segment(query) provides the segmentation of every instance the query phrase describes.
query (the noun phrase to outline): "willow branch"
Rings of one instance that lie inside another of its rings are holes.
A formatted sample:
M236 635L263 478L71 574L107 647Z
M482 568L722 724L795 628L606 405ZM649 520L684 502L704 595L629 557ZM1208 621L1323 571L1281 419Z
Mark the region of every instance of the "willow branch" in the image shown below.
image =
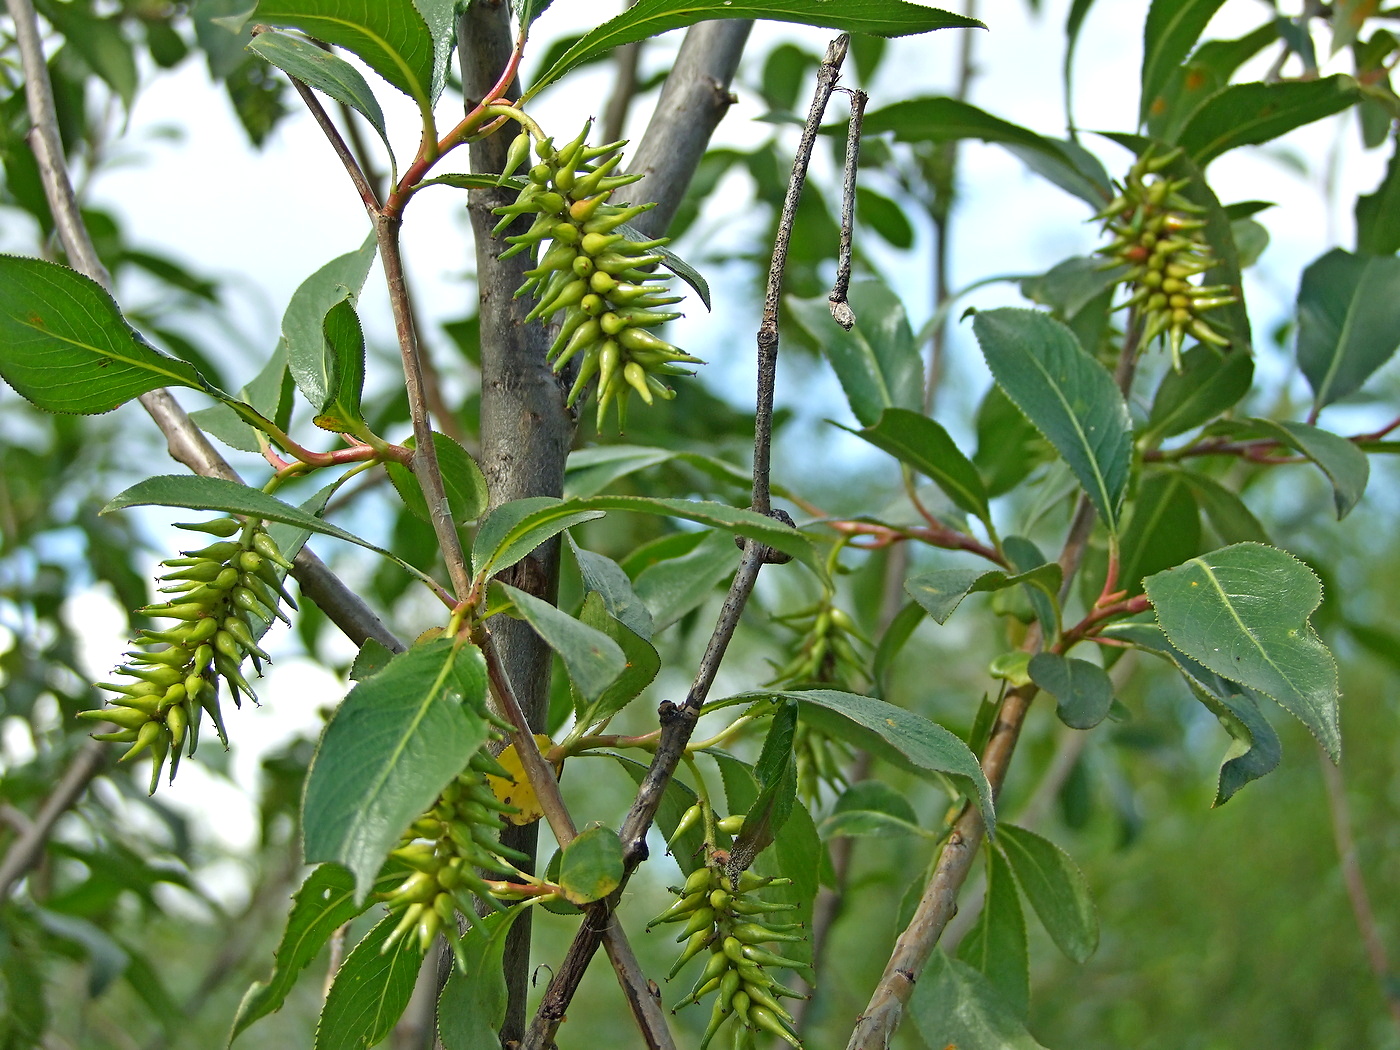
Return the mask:
M56 822L77 802L90 782L105 768L112 753L111 749L96 741L88 741L82 745L31 823L12 843L0 863L0 901L7 899L13 886L37 863Z

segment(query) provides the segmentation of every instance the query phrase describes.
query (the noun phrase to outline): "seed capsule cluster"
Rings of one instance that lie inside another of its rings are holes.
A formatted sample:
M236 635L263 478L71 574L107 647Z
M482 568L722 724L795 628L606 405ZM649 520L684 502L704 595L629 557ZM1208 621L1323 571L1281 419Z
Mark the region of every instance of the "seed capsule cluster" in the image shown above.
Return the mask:
M256 642L274 617L285 619L279 603L296 606L282 584L281 572L291 568L260 522L222 518L178 527L220 538L216 542L162 563L172 571L160 577L163 591L177 597L138 610L145 615L178 621L174 627L160 631L143 630L116 675L128 680L101 685L115 694L108 707L80 713L80 717L116 724L116 732L94 734L94 739L131 744L122 762L148 751L152 760L151 793L155 790L167 756L170 760L170 781L174 779L182 753L195 753L202 715L209 714L221 743L228 746L218 693L218 678L223 678L238 707L243 693L258 700L241 669L244 658L251 659L258 674L268 657Z
M794 1019L779 1002L782 997L802 998L806 996L775 981L767 967L790 968L812 980L811 969L800 961L784 957L763 946L764 942L795 942L803 940L802 923L776 923L764 918L767 913L795 910L797 905L766 902L752 894L765 886L788 884L790 880L759 876L747 871L734 880L723 870L724 853L711 853L708 864L692 872L681 889L671 889L680 899L648 923L647 930L661 924L682 922L686 924L677 940L686 944L667 979L671 981L690 960L707 952L705 966L690 993L672 1009L677 1010L699 1001L712 992L718 992L699 1050L703 1050L732 1015L748 1030L776 1035L800 1050L801 1044L792 1027Z
M1230 343L1203 316L1207 311L1237 301L1229 285L1200 285L1199 276L1218 265L1204 237L1203 209L1180 195L1191 184L1189 179L1172 180L1159 173L1179 157L1179 150L1157 157L1145 152L1129 172L1120 194L1097 217L1115 239L1099 251L1129 269L1123 280L1131 284L1132 294L1123 306L1137 306L1144 323L1141 345L1145 346L1158 337L1166 336L1174 364L1179 370L1182 343L1187 333L1204 342L1226 347Z
M666 240L634 241L619 229L653 205L621 206L608 203L613 193L641 176L613 174L621 160L622 141L595 147L585 145L591 122L577 138L557 150L548 138L535 142L537 161L515 203L495 210L503 217L495 231L498 236L520 215L535 214L535 221L526 233L505 238L512 245L501 257L531 249L536 263L516 295L532 294L539 300L527 318L549 320L562 314L559 332L547 356L556 372L577 357L579 371L566 400L571 407L592 383L597 391L597 426L601 429L611 405L616 404L620 431L625 425L628 400L633 391L648 405L675 395L660 377L694 374L686 365L702 363L647 330L682 316L665 308L682 301L665 286L668 276L654 271L663 256L655 252ZM506 175L522 164L529 154L530 135L523 131L512 146Z
M486 781L486 774L509 777L508 772L483 748L474 755L467 769L448 785L430 810L412 824L391 856L407 864L414 872L384 898L390 912L402 911L399 923L384 945L386 949L402 938L426 951L441 930L456 949L458 940L457 914L474 917L473 895L494 903L496 891L476 870L483 869L509 875L519 873L515 863L528 863L530 858L501 844L498 838L505 825L501 814L516 811L498 800Z
M810 688L816 686L829 686L859 692L867 679L866 664L856 646L865 642L849 615L827 598L806 610L776 619L802 635L798 651L777 673L770 685L782 687ZM810 801L818 800L823 784L840 791L847 783L844 771L853 761L854 753L847 743L806 722L799 722L794 738L794 749L799 791Z

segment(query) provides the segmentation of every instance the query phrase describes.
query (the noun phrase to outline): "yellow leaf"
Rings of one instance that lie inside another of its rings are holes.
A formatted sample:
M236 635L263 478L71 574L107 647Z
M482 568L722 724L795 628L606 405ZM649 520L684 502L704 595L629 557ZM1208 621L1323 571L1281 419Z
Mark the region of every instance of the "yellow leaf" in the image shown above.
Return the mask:
M518 812L504 815L509 822L516 825L526 825L538 820L544 815L534 789L524 769L514 744L510 744L497 757L497 761L512 774L513 781L488 774L487 781L498 800L516 808ZM547 735L535 734L534 739L542 754L548 752L553 746L553 740ZM562 773L562 761L555 763L556 777Z

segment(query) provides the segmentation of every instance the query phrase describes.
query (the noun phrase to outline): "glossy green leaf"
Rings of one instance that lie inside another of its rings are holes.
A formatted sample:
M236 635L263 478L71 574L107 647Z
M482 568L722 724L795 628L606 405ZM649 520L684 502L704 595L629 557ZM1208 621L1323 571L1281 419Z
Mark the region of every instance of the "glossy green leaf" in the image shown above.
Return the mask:
M905 796L879 780L869 779L852 784L837 800L830 815L819 825L819 833L823 838L895 835L904 834L925 834L911 805Z
M353 875L338 864L323 864L312 871L292 898L292 908L276 950L273 973L266 982L255 981L244 995L235 1017L229 1039L230 1044L255 1021L280 1009L305 968L313 962L334 932L366 909L366 904L357 902ZM404 878L404 870L396 868L387 874L381 874L376 889L387 891Z
M631 8L586 34L538 76L526 94L526 99L588 59L629 43L712 19L762 18L851 32L888 36L902 36L946 28L986 28L977 20L901 0L751 0L640 0Z
M1341 751L1338 718L1338 679L1336 662L1307 620L1322 600L1321 584L1311 570L1287 552L1255 543L1240 543L1208 554L1145 580L1146 593L1169 640L1180 651L1226 679L1240 683L1270 697L1303 722L1335 760Z
M517 588L500 583L503 590L509 595L517 610L539 635L543 641L561 657L573 683L587 701L594 701L616 681L626 666L627 660L621 648L605 633L587 625L545 601Z
M386 950L385 943L401 917L392 913L375 925L345 958L332 983L317 1025L314 1050L358 1050L375 1045L389 1034L407 1006L422 965L422 955L411 937L405 937Z
M893 132L896 140L917 143L974 139L1007 147L1037 172L1061 188L1087 202L1097 211L1112 197L1111 187L1100 166L1081 151L993 115L959 99L935 96L901 101L866 114L863 123L863 134Z
M1107 715L1114 699L1112 682L1103 669L1089 662L1042 651L1031 657L1027 671L1033 682L1056 699L1058 716L1065 725L1075 729L1086 730L1097 726Z
M1235 492L1206 475L1193 472L1185 472L1183 476L1191 487L1197 502L1212 527L1224 545L1253 541L1267 544L1271 541L1263 526Z
M990 789L977 759L959 737L923 716L874 698L832 690L772 691L741 695L755 699L778 698L801 701L800 718L904 768L946 774L954 780L970 799L975 799L989 828L995 828L995 817Z
M1253 375L1253 359L1248 353L1223 351L1215 347L1201 344L1183 354L1181 370L1167 369L1158 387L1140 439L1154 445L1164 439L1208 423L1238 403L1249 392Z
M429 113L443 87L450 44L452 0L376 0L371 4L350 0L261 0L254 16L258 22L297 28L314 38L345 48L395 87L412 98L422 112Z
M367 120L383 141L392 163L393 153L387 134L383 112L370 87L358 70L345 60L298 37L270 30L253 37L247 48L293 77L324 93L334 100L357 111Z
M1112 377L1100 363L1082 349L1071 331L1041 312L1004 308L977 313L973 328L995 380L1057 450L1086 491L1110 531L1116 531L1131 464L1130 424L1127 407Z
M1161 96L1173 74L1182 64L1211 18L1225 0L1152 0L1145 24L1139 119L1140 123L1146 123L1154 109L1168 104Z
M923 365L903 307L896 294L881 282L865 280L852 283L847 300L857 318L854 327L847 332L832 319L828 298L790 299L787 303L794 317L820 347L837 374L855 416L863 426L874 426L885 409L896 407L917 411L921 405Z
M0 255L0 375L19 393L46 411L83 414L105 413L142 394L167 385L209 390L209 385L190 364L155 349L126 322L115 302L96 282L63 266L36 259Z
M386 857L410 823L423 813L487 738L488 726L473 708L484 702L486 686L485 662L477 648L441 639L414 647L394 658L382 671L356 684L336 711L323 734L308 774L302 812L305 859L310 863L333 860L347 867L355 877L356 899L363 899Z
M294 386L287 365L286 339L279 339L273 354L260 371L240 392L241 398L263 416L271 420L284 431L289 428L294 398ZM226 403L222 403L190 413L191 418L202 430L233 448L254 453L261 452L257 431Z
M642 571L635 579L635 590L652 614L654 632L660 632L700 605L712 595L718 585L732 578L741 555L729 535L714 531L683 555L658 562Z
M909 1002L910 1012L926 1046L940 1048L953 1047L959 1050L1046 1050L1026 1030L1016 1009L983 974L962 961L948 958L941 949L935 949L919 978Z
M1003 850L1021 888L1052 939L1067 957L1080 964L1088 960L1097 947L1099 935L1097 916L1086 880L1074 861L1060 848L1048 840L1025 829L1007 824L999 829L997 844Z
M303 282L293 295L283 316L281 329L288 346L288 365L297 386L310 404L317 409L326 404L336 389L337 356L326 340L325 321L328 313L339 303L354 300L364 283L377 251L375 236L372 232L357 250L340 256L323 266Z
M888 692L889 674L896 658L903 649L923 619L924 611L915 601L904 605L889 623L879 640L872 664L872 672L876 686L872 691L883 695Z
M1161 92L1153 101L1146 116L1146 131L1152 137L1165 143L1174 143L1191 116L1210 98L1226 86L1239 67L1264 48L1278 40L1278 31L1270 20L1243 37L1230 40L1210 40L1203 43L1182 63L1171 70Z
M707 311L712 311L712 297L708 283L702 274L663 244L647 250L661 256L660 266L667 269L680 278L697 294ZM614 231L635 242L647 242L653 239L629 224L622 224Z
M759 789L756 799L747 809L742 830L735 839L731 852L734 862L745 867L773 842L790 815L796 802L797 784L794 744L798 715L797 704L789 702L781 706L774 714L753 772Z
M623 845L614 831L602 826L595 826L582 832L563 849L560 865L559 882L567 899L578 906L601 899L614 891L621 883L624 872Z
M612 683L605 687L593 702L575 705L579 720L590 725L596 724L621 710L654 680L661 667L660 657L650 644L608 611L601 593L593 591L587 595L579 616L581 623L608 636L618 645L625 659L624 668Z
M1055 601L1061 583L1062 573L1059 564L1047 563L1020 574L1009 574L1001 570L962 568L935 570L907 579L904 590L939 624L944 624L968 594L996 591L1022 584L1037 588Z
M475 918L461 941L461 954L466 963L463 968L454 968L439 998L438 1009L439 1036L444 1050L479 1050L496 1044L507 1013L508 992L502 964L507 935L517 919L529 909L525 905Z
M874 425L853 433L923 473L936 483L956 506L986 522L990 516L987 493L975 466L959 449L942 426L927 416L901 408L887 408Z
M1364 495L1369 479L1369 460L1366 454L1351 441L1314 426L1299 422L1256 418L1244 421L1222 423L1211 429L1232 435L1254 437L1262 436L1274 439L1286 448L1296 451L1318 466L1333 486L1334 503L1339 520L1347 515Z
M1314 390L1314 412L1360 389L1367 379L1390 359L1400 345L1400 257L1351 254L1339 248L1328 252L1304 269L1297 301L1298 320L1297 343L1298 364Z
M1260 710L1259 693L1223 678L1173 647L1159 625L1143 623L1116 623L1105 628L1105 635L1162 655L1176 666L1196 698L1215 715L1232 739L1232 743L1220 767L1215 805L1221 805L1246 784L1273 771L1281 760L1281 745L1277 735Z
M489 495L486 481L478 464L463 447L447 435L434 431L432 436L452 520L459 525L477 519L485 512ZM416 475L409 466L395 462L385 462L385 469L405 505L422 521L430 521L427 503ZM406 447L416 448L414 437L405 440Z
M975 419L978 446L972 458L985 482L989 497L995 497L1011 491L1040 466L1055 459L1053 447L1007 396L1000 386L993 384L979 405Z
M856 222L858 226L871 228L893 247L907 250L913 246L915 236L913 227L900 204L863 186L857 185Z
M1237 147L1268 142L1294 129L1332 115L1352 105L1359 96L1356 81L1342 73L1321 79L1238 84L1226 88L1205 102L1193 115L1181 132L1179 142L1196 164L1203 167L1222 154Z
M672 461L684 463L722 482L746 490L751 486L751 478L747 471L721 459L701 453L658 448L623 445L607 445L574 450L566 463L565 498L586 498L599 494L613 482L632 473Z
M1382 181L1373 193L1357 197L1354 211L1357 231L1357 252L1388 256L1400 251L1400 143L1396 143Z
M335 303L324 317L323 328L327 351L325 360L327 384L326 397L313 421L328 431L356 433L365 429L360 403L363 392L365 364L365 342L358 316L351 301L347 299Z
M652 616L643 601L637 594L630 579L617 563L603 555L581 549L569 537L569 546L579 567L585 589L599 596L607 612L643 640L649 640L654 628Z
M138 483L112 499L101 511L107 513L135 506L164 506L217 511L254 517L270 522L279 522L312 532L351 542L403 564L395 555L298 507L294 507L258 489L227 480L193 475L154 476Z
M1202 552L1200 515L1191 486L1182 472L1168 471L1150 475L1139 484L1131 515L1121 540L1118 584L1130 597L1142 593L1142 579L1186 560Z
M995 846L988 845L983 849L987 860L987 880L982 911L977 922L959 947L958 958L982 973L1021 1020L1027 1016L1029 1003L1029 972L1027 931L1017 886L1010 866L1003 853Z
M495 508L482 523L473 542L472 555L473 571L479 575L490 576L518 562L545 541L576 524L604 516L601 511L589 509L571 509L562 501L554 497L540 496L511 501Z

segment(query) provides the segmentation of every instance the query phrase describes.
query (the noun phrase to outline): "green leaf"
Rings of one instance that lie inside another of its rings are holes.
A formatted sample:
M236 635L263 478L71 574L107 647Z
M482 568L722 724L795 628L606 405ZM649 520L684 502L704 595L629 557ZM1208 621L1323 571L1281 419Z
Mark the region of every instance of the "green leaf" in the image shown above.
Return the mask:
M1192 116L1180 134L1179 143L1195 163L1203 168L1220 155L1239 146L1266 143L1300 126L1325 118L1352 105L1359 96L1356 81L1344 73L1321 79L1239 84L1228 87L1205 102Z
M1268 544L1269 538L1263 526L1235 492L1206 475L1193 472L1185 472L1183 476L1191 487L1199 505L1224 545L1253 541Z
M868 226L894 247L907 250L914 245L914 229L900 204L859 184L856 190L856 223L861 226Z
M653 632L659 633L704 602L721 582L732 578L741 555L729 535L714 531L682 556L666 559L650 566L637 575L634 585L637 593L653 616Z
M707 311L712 311L712 302L711 293L708 283L703 276L683 259L663 244L647 250L662 257L659 264L683 280L700 298ZM628 224L622 224L614 231L637 243L651 241L650 237Z
M695 792L676 777L668 780L654 823L668 842L683 816L697 800ZM703 864L702 848L704 835L702 824L695 824L670 845L668 852L686 875ZM649 766L623 755L611 754L639 789L645 779Z
M202 510L212 510L255 517L265 521L282 523L356 544L392 559L402 565L407 564L390 552L328 522L307 511L290 505L258 489L223 479L189 475L154 476L138 483L112 499L101 511L107 513L135 506L166 506Z
M502 962L507 935L517 919L529 909L525 905L475 918L461 940L461 952L466 964L464 969L454 968L439 998L438 1011L438 1030L444 1050L476 1050L496 1044L506 1015L508 994Z
M544 542L573 525L604 516L601 511L592 509L575 509L555 497L537 496L508 502L495 508L482 523L473 542L472 555L473 570L477 575L489 577L517 563Z
M334 932L366 909L366 905L356 901L354 877L338 864L323 864L311 872L293 897L293 905L276 952L273 973L267 982L255 981L244 995L235 1017L229 1039L230 1044L254 1022L280 1009L305 968L313 962ZM404 878L404 871L396 868L389 874L380 876L375 888L386 891Z
M63 266L36 259L0 255L0 375L20 394L46 411L82 414L105 413L142 394L167 385L209 390L209 385L190 364L156 350L126 322L111 296L92 280Z
M1211 18L1225 0L1153 0L1145 23L1139 121L1145 124L1154 110L1168 102L1160 96L1173 74L1181 65Z
M1173 647L1159 625L1143 623L1120 623L1107 626L1104 634L1159 654L1174 664L1197 699L1214 714L1232 738L1232 743L1220 767L1215 806L1221 805L1246 784L1273 771L1281 760L1281 745L1276 733L1260 711L1257 692L1221 677Z
M570 454L566 465L565 498L586 498L599 494L615 480L644 469L674 460L688 464L720 480L747 490L752 485L749 473L721 459L700 453L625 445L608 445L576 450Z
M851 432L923 473L936 483L956 506L986 522L990 520L987 492L977 469L959 449L942 426L927 416L901 408L887 408L874 425Z
M661 667L660 657L651 645L608 611L603 596L594 590L587 595L578 619L585 625L606 635L616 643L625 658L625 666L614 682L605 688L592 703L576 705L579 721L592 726L621 710L654 680Z
M601 511L625 511L678 518L724 530L729 533L753 539L791 555L808 565L821 576L826 571L810 540L799 531L771 517L716 502L629 496L598 496L587 499L562 501L548 497L534 497L505 504L495 510L482 526L473 545L473 563L476 572L491 575L520 560L543 541L574 524L600 516Z
M1278 30L1270 20L1243 37L1232 40L1210 40L1200 45L1185 62L1172 69L1160 94L1153 101L1146 118L1146 131L1152 137L1167 144L1176 142L1181 130L1195 111L1211 97L1226 86L1239 67L1265 47L1278 40Z
M549 7L553 0L513 0L513 4L518 20L523 28L528 29L537 18Z
M959 99L935 96L901 101L866 114L862 125L863 135L893 131L896 140L914 144L972 139L1005 146L1037 172L1059 187L1087 202L1097 211L1112 197L1111 185L1101 166L1082 151L995 116Z
M940 948L932 953L914 989L909 1006L914 1021L927 1046L942 1048L951 1046L961 1050L1046 1050L1026 1030L1015 1006L1005 1000L995 985L974 968L959 960L949 959Z
M785 703L774 714L758 760L754 768L754 776L759 788L758 795L746 812L742 830L736 838L730 856L742 867L747 867L756 856L772 844L791 813L796 800L797 784L794 744L799 709L795 703Z
M1208 554L1145 580L1146 593L1169 640L1180 651L1226 679L1240 683L1272 698L1306 725L1335 761L1340 754L1337 664L1307 620L1322 600L1321 584L1311 570L1287 552L1255 543L1240 543Z
M800 718L904 768L946 774L954 780L970 799L976 799L988 828L995 829L995 817L990 789L977 758L957 736L923 716L874 698L832 690L802 690L740 694L754 699L779 698L800 701Z
M486 481L478 464L463 447L447 435L434 431L432 437L453 521L459 525L477 519L485 512L489 495ZM391 461L384 465L392 483L409 510L422 521L431 521L427 504L416 474L406 465ZM416 448L415 440L411 435L405 442L405 447Z
M1150 475L1140 483L1133 505L1132 515L1124 531L1121 544L1118 584L1130 597L1142 593L1142 579L1186 560L1201 552L1200 514L1189 481L1181 471L1167 471Z
M818 828L823 839L845 836L880 836L892 834L927 834L920 825L916 814L905 796L879 780L869 779L852 784L837 800L830 814Z
M1098 666L1083 660L1067 658L1058 654L1042 652L1031 657L1028 668L1032 682L1057 699L1057 716L1070 728L1085 730L1095 727L1107 716L1113 701L1113 685L1106 672Z
M358 1050L375 1045L387 1036L406 1008L422 965L422 955L411 937L405 937L386 951L385 943L401 917L392 913L374 926L347 956L337 972L328 994L317 1025L314 1050Z
M1007 396L1000 386L993 384L979 405L975 419L978 444L972 459L985 481L989 497L996 497L1012 490L1041 465L1055 459L1054 450L1035 427Z
M546 644L561 656L572 682L587 701L597 700L606 689L616 681L626 667L627 659L619 645L605 633L578 620L545 601L515 587L500 583L501 588L509 595L516 608Z
M1048 840L1020 827L1004 824L998 830L997 844L1003 850L1021 888L1052 939L1067 957L1080 964L1088 960L1097 947L1099 934L1097 917L1085 877L1067 853Z
M363 392L365 361L365 342L358 316L350 300L346 299L335 303L325 315L323 329L327 350L325 361L327 376L326 398L320 407L314 421L316 425L335 433L344 432L357 433L365 430L360 403Z
M1119 515L1131 463L1130 421L1126 405L1112 377L1100 363L1083 350L1071 330L1041 312L1006 308L978 312L973 329L997 383L1059 452L1085 490L1111 533L1119 530Z
M871 668L876 686L874 692L883 694L888 692L888 678L893 663L923 619L924 611L918 603L911 602L904 605L887 626L878 643Z
M923 365L901 301L889 288L879 281L863 280L852 283L847 300L857 318L853 329L846 331L833 320L827 298L789 299L788 305L797 321L819 345L838 376L855 416L863 426L874 426L885 408L898 407L917 411L921 405Z
M348 673L348 678L352 681L361 681L381 671L393 658L395 652L376 639L369 637L359 649Z
M1019 1017L1024 1021L1029 1007L1029 969L1026 925L1016 884L1008 861L998 848L987 843L984 849L987 861L987 882L982 911L977 922L959 947L958 958L982 973Z
M139 74L132 46L124 36L120 17L115 16L106 18L92 17L83 7L75 4L44 4L41 10L90 69L121 99L124 107L129 115L139 84Z
M1022 584L1037 588L1055 602L1062 579L1062 572L1058 563L1048 563L1019 574L1009 574L1001 570L967 569L960 568L936 570L909 578L905 584L905 590L938 624L944 624L967 595L996 591Z
M606 556L579 548L570 537L569 546L578 564L585 589L598 595L608 613L641 639L649 641L654 629L652 616L643 601L637 594L630 579L618 564Z
M1261 418L1255 418L1243 421L1225 421L1211 430L1236 435L1266 436L1301 454L1320 468L1332 483L1335 507L1339 520L1345 517L1363 497L1369 478L1369 458L1353 442L1311 425L1294 421L1278 421Z
M308 774L303 809L304 852L307 862L336 861L354 874L357 899L363 899L386 857L410 823L423 813L487 738L488 726L473 710L486 698L485 662L477 648L441 639L414 647L393 659L383 670L353 687L325 729Z
M1299 365L1314 391L1314 412L1359 390L1368 378L1390 359L1400 345L1400 257L1351 254L1340 248L1328 252L1304 269L1298 296L1297 354Z
M1062 79L1068 125L1073 129L1075 124L1073 117L1073 65L1082 26L1095 0L1073 0L1066 18L1065 32L1066 40L1066 47L1062 70Z
M622 844L615 832L603 826L595 826L582 832L564 848L560 864L559 883L567 899L578 906L604 898L620 885L624 874L624 862Z
M285 432L290 425L294 387L288 370L286 341L280 337L273 354L258 374L239 392L242 399L264 417L271 420ZM204 431L233 448L259 454L260 446L256 431L226 402L190 413L191 419Z
M1239 402L1249 392L1253 375L1253 358L1246 352L1224 351L1206 344L1200 344L1183 354L1181 370L1167 369L1158 387L1140 440L1151 445L1209 422Z
M1067 323L1097 299L1118 285L1126 270L1118 265L1105 268L1103 257L1073 256L1057 264L1045 273L1028 277L1019 282L1020 293L1031 301L1052 308L1057 317Z
M335 100L359 112L372 126L386 146L390 159L394 163L392 147L388 139L383 112L370 87L358 70L345 60L298 37L275 31L268 31L253 37L247 48L293 77L304 82Z
M326 404L336 389L337 354L328 343L324 326L327 315L336 304L355 299L362 287L378 250L375 237L372 232L357 250L340 256L320 268L303 282L293 295L283 316L281 330L288 346L288 365L297 386L310 404L317 409Z
M261 0L254 17L260 22L297 28L314 38L345 48L395 87L413 99L422 113L429 114L444 85L449 41L442 39L444 28L450 34L451 0L377 0L373 3L358 3L353 0ZM424 16L434 15L432 28Z
M1355 205L1355 218L1357 230L1357 252L1388 256L1400 251L1400 141L1394 147L1382 182L1372 194L1358 196Z
M584 35L539 76L524 96L525 101L591 57L611 51L619 46L712 19L761 18L878 36L902 36L946 28L986 28L980 21L901 0L844 0L840 2L804 0L640 0L630 9Z

